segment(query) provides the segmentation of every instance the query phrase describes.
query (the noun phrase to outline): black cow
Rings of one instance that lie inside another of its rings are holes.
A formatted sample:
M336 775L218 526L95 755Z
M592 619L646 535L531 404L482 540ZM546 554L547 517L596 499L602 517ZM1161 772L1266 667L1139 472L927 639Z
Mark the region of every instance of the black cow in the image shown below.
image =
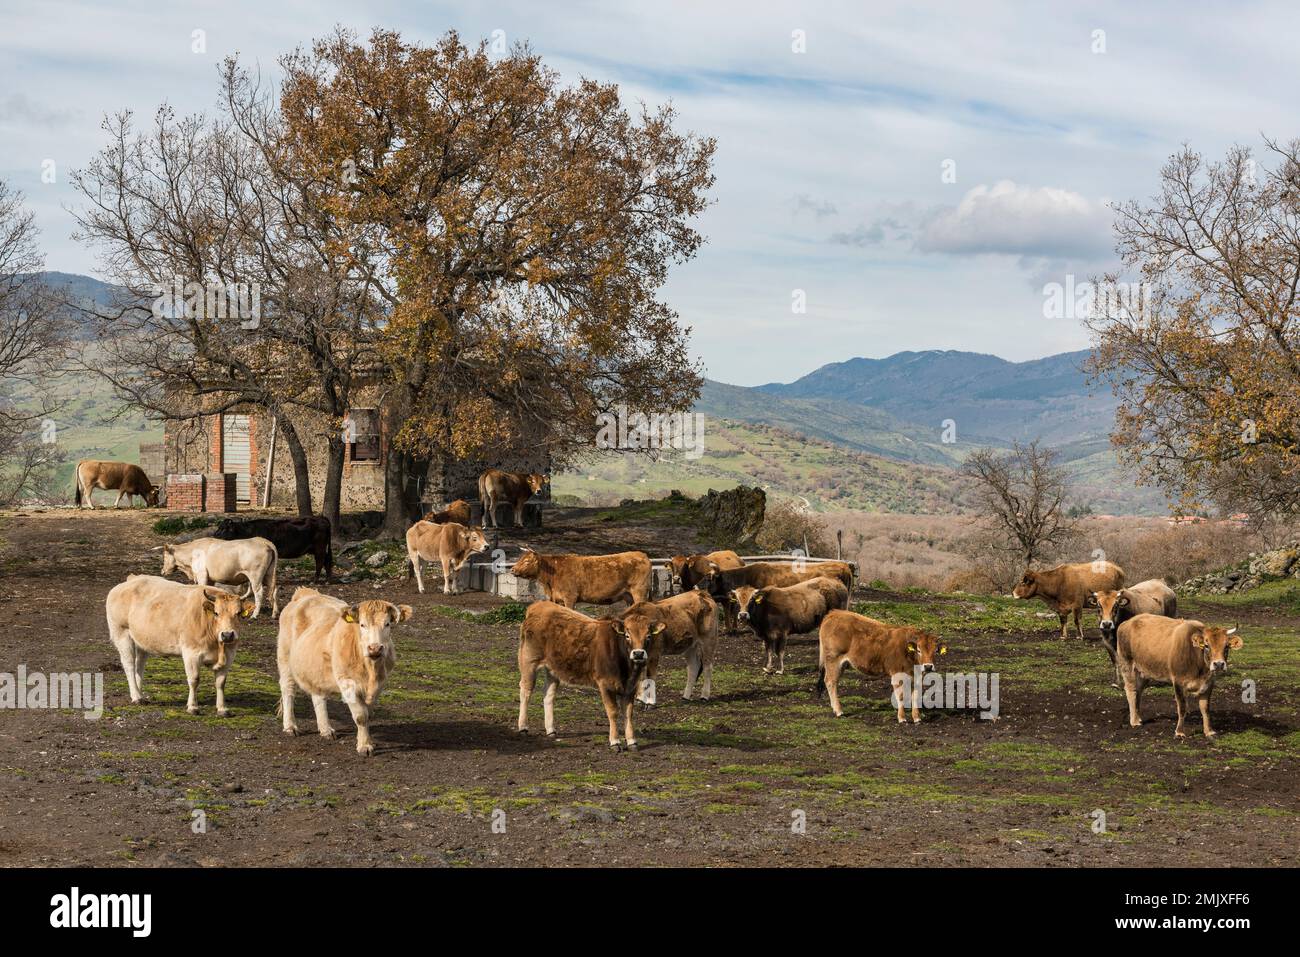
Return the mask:
M232 540L259 537L267 539L275 545L280 559L290 559L312 554L315 561L315 581L319 581L323 570L327 583L332 580L333 559L330 521L321 515L289 519L253 519L247 520L223 519L212 534L217 539Z

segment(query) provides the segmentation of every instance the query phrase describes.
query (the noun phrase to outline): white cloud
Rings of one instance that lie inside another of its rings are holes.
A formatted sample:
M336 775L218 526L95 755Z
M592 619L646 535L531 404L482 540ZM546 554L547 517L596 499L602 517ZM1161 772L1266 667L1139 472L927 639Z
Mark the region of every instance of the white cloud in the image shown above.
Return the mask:
M1098 258L1111 252L1111 212L1103 203L1091 201L1078 193L1063 188L1021 186L1007 179L991 185L979 185L968 191L957 206L937 209L926 218L916 242L920 251L959 255L1000 254L1035 257L1065 257Z

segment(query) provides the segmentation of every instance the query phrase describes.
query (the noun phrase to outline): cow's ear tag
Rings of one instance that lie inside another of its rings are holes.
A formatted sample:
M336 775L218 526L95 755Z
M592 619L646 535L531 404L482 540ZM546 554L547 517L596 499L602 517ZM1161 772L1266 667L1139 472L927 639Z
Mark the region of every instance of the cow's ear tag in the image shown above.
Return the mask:
M356 619L350 612L345 612L343 616L344 620L349 623L355 623Z
M757 603L761 603L763 600L763 595L759 594L755 596L754 601Z
M915 643L909 643L907 646L907 651L911 654L915 654L917 650Z
M947 653L947 649L946 645L941 645L939 649L939 654L944 655Z

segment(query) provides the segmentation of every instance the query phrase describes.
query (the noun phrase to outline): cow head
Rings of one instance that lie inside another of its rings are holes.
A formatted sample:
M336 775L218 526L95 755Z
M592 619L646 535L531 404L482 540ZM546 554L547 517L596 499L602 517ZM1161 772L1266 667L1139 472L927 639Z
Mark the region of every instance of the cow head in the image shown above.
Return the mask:
M1194 632L1191 637L1191 643L1193 647L1200 650L1212 673L1225 672L1229 666L1227 661L1229 650L1239 649L1243 644L1242 638L1238 635L1236 626L1230 629L1207 626Z
M765 599L763 591L747 585L736 588L728 593L728 605L735 609L737 614L737 620L742 624L747 624L752 617L756 617L761 611L760 607Z
M151 484L145 497L149 507L158 507L160 503L160 486Z
M610 624L616 635L623 639L629 657L634 665L644 665L648 660L649 652L653 642L661 635L665 628L664 622L651 622L649 617L641 613L632 613L621 619L611 619Z
M517 577L528 579L536 579L540 573L540 559L538 553L525 545L521 556L511 568L511 574Z
M488 543L482 528L468 528L466 538L466 544L470 555L471 554L487 551Z
M921 630L914 630L906 646L906 652L914 667L919 666L923 674L933 671L935 667L935 656L947 654L946 645L937 637Z
M527 473L526 478L528 486L533 494L539 493L549 480L548 476L536 473Z
M1031 570L1026 570L1023 575L1020 583L1015 586L1012 593L1014 598L1021 599L1033 598L1037 592L1037 576L1035 572Z
M238 621L239 617L248 618L255 610L255 603L250 601L241 601L238 597L216 588L205 588L202 609L205 616L209 616L209 621L218 643L218 656L214 668L218 670L225 667L227 658L227 648L232 649L238 640Z
M409 620L413 613L411 606L407 605L398 606L382 600L366 600L343 610L342 617L345 622L356 625L360 652L371 661L387 660L391 662L395 660L395 648L390 633L391 626L397 622Z
M670 558L671 581L674 588L678 588L682 587L683 581L683 573L689 560L688 556L677 555Z
M1087 606L1098 608L1100 629L1104 637L1112 636L1117 626L1115 620L1120 609L1130 606L1131 598L1126 590L1106 590L1092 593L1087 600Z
M170 545L165 545L160 547L162 555L162 564L160 574L163 577L167 577L173 573L177 568L174 546Z

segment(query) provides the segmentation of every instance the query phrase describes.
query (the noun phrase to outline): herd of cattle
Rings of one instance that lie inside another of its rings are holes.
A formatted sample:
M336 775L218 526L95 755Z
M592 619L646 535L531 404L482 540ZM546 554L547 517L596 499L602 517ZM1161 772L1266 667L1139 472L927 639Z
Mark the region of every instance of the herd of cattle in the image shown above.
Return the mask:
M665 655L685 657L684 699L708 699L720 628L733 635L745 627L765 645L765 674L783 674L787 638L816 631L819 638L817 696L828 693L832 712L841 717L838 681L844 667L889 679L896 698L897 720L905 724L904 687L912 681L912 721L920 722L917 685L948 649L939 637L919 628L885 623L848 610L854 570L841 561L746 562L729 549L670 559L674 595L651 601L652 563L640 550L600 556L543 554L525 546L510 573L536 582L547 598L530 603L519 631L519 732L528 732L528 706L538 669L545 666L544 724L547 735L555 735L554 700L560 683L597 689L607 716L611 749L636 748L633 703L656 704L655 676ZM279 619L277 650L283 729L295 735L294 694L299 687L312 697L318 733L332 739L337 731L326 715L327 696L342 697L357 724L357 752L370 755L369 714L397 660L391 627L412 617L411 606L373 600L353 604L301 586L282 610L277 603L276 570L279 559L314 555L317 581L331 581L333 558L329 520L315 516L301 519L223 520L212 536L162 547L161 576L132 575L109 591L106 606L110 637L120 654L132 702L141 703L144 666L149 655L181 656L189 686L188 711L196 714L199 669L214 671L217 713L225 716L224 686L238 639L239 618L258 617L265 602ZM1172 684L1177 710L1176 736L1182 737L1190 695L1199 705L1205 736L1213 736L1207 709L1215 678L1226 670L1229 651L1243 645L1236 630L1176 618L1176 595L1159 579L1125 587L1123 569L1108 561L1026 571L1013 596L1042 599L1059 617L1063 639L1071 616L1082 639L1082 609L1097 608L1104 646L1128 703L1130 725L1140 725L1140 694L1151 684ZM441 561L445 593L455 590L457 573L488 545L482 528L468 528L469 505L459 501L411 526L406 535L408 575L423 594L422 561ZM546 478L490 470L479 481L486 519L493 521L496 504L512 505L516 524L522 524L523 505ZM627 606L599 619L575 610L578 603ZM179 571L192 585L165 577Z

